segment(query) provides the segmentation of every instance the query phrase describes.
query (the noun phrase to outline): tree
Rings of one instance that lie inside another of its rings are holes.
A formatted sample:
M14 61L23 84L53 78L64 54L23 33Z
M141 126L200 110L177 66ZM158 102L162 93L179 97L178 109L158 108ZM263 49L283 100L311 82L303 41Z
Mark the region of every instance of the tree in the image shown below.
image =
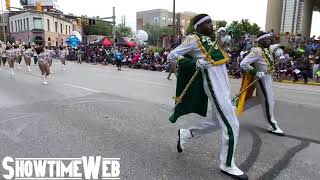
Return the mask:
M148 38L148 43L151 44L156 45L158 41L162 35L166 35L170 36L173 35L173 29L169 27L161 27L158 25L152 25L148 23L144 26L143 30L146 31L149 37Z
M117 34L121 36L122 37L132 36L132 30L131 28L126 26L122 24L118 25L116 28Z
M112 34L112 25L106 22L96 21L95 25L86 25L84 28L84 34L87 35L96 35L111 36Z
M233 34L236 39L239 39L242 35L243 37L244 33L248 33L252 35L257 35L260 31L261 28L255 23L250 23L248 19L244 19L239 22L240 21L234 21L231 23L231 27L234 29Z
M219 29L221 27L226 27L227 23L225 20L221 20L223 21L216 21L216 28Z

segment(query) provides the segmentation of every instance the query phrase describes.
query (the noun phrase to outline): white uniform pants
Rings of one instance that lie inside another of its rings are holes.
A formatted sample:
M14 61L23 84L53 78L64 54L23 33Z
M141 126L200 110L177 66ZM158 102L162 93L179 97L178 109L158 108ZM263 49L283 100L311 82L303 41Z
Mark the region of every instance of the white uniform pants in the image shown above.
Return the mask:
M196 127L190 129L192 133L195 137L210 133L216 130L220 125L222 129L222 145L220 155L221 164L227 167L231 167L235 166L234 159L234 154L238 138L239 129L239 125L238 120L235 113L235 107L232 106L230 95L230 89L226 67L225 65L219 66L211 67L206 70L202 70L203 77L204 81L204 88L212 106L212 114L207 117L206 121L200 124Z
M275 103L273 91L272 86L273 81L272 76L273 75L267 74L266 76L259 79L255 85L256 85L257 93L257 97L258 95L261 104L263 108L265 118L266 118L268 125L273 129L271 130L276 130L278 129L278 125L276 119L275 121L274 112L274 107Z

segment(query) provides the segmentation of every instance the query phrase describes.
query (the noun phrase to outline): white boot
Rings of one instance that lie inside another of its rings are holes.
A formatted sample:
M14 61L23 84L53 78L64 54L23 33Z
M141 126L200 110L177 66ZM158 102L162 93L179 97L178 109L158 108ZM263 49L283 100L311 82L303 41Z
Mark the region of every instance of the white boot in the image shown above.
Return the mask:
M63 71L66 71L66 65L63 65L62 67Z
M230 167L224 166L226 165L221 164L220 166L221 172L236 179L243 180L247 180L248 178L249 177L236 166L234 165Z
M27 66L28 72L31 72L31 69L29 65Z
M274 129L269 125L268 127L268 131L273 134L280 136L285 136L285 134L276 124L276 130L272 130Z
M47 81L46 80L46 75L41 76L43 77L43 85L48 85Z
M15 75L14 70L15 69L11 68L10 67L11 71L10 75L13 76Z
M193 135L192 135L190 130L188 129L180 129L178 132L178 137L179 137L177 145L177 150L180 154L184 149L184 144L189 143L190 141L193 137Z
M20 64L18 63L17 63L19 71L20 70L21 70Z
M53 72L51 67L49 67L51 75L52 74L54 74L54 72Z

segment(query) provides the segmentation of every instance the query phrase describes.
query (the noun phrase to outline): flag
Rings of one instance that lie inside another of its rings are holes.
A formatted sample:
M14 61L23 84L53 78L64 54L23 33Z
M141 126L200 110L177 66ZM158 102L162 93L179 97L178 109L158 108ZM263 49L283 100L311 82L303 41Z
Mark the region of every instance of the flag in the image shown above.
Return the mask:
M243 112L245 109L245 107L246 101L252 97L255 89L255 86L253 85L245 91L240 94L239 97L239 98L236 104L237 108L237 113L236 111L237 116L240 116ZM245 73L245 75L242 80L241 89L240 87L240 92L250 85L254 80L254 76L248 73Z

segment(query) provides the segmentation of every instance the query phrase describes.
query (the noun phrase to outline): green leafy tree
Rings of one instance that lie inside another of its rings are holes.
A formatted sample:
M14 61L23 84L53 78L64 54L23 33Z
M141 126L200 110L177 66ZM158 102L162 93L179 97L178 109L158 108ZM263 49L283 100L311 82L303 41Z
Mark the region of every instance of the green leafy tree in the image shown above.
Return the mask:
M245 19L244 19L239 22L240 21L233 21L231 24L234 30L233 34L236 39L239 39L242 35L243 37L244 33L248 33L252 35L256 35L260 32L261 28L255 23L250 23L249 20Z
M131 28L126 26L122 24L118 25L116 28L117 34L123 37L132 36L133 32L132 34L132 30Z
M95 25L88 25L84 26L84 34L87 35L96 35L111 36L112 34L112 25L106 22L96 21Z
M148 23L144 26L143 30L146 31L149 37L148 38L148 43L153 45L157 45L157 44L160 39L162 35L173 35L173 29L169 27L161 27L158 25L153 25Z
M216 21L216 28L219 29L221 27L225 27L227 24L228 23L224 20L220 21Z

